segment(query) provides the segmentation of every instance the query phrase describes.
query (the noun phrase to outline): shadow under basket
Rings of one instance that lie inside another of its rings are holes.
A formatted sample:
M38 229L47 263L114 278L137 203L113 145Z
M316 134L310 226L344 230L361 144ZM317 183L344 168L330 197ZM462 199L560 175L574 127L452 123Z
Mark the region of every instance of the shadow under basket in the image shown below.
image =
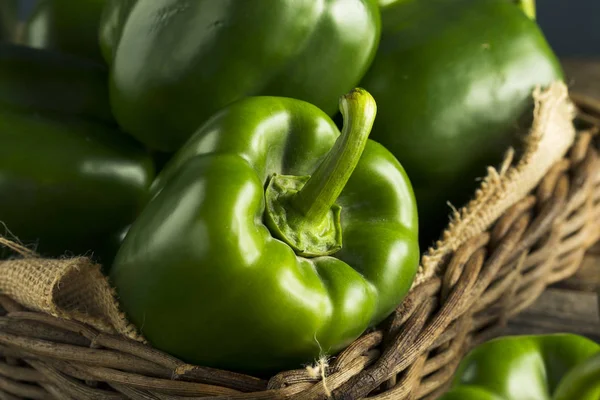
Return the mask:
M600 102L580 96L571 95L578 109L576 137L568 153L547 172L534 190L513 204L482 233L475 235L445 255L434 273L417 283L396 311L375 330L368 331L327 364L323 362L311 368L282 372L267 380L220 370L190 365L139 342L99 330L81 322L55 317L47 313L30 311L6 295L0 296L0 399L130 399L139 400L212 399L362 399L436 399L446 390L461 359L472 347L496 335L509 319L536 300L548 285L571 276L577 271L587 250L600 239L600 169L598 159L600 116Z

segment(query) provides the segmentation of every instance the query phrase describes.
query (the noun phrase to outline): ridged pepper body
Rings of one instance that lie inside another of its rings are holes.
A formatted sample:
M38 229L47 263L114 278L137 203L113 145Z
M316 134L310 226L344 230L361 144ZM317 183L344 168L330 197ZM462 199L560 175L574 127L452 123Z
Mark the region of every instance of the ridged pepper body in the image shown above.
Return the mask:
M116 118L125 130L150 147L161 151L175 151L209 117L223 107L245 96L258 95L284 96L305 100L333 114L336 110L338 97L355 86L366 72L377 47L380 30L379 12L376 0L154 0L150 1L112 0L108 4L101 27L101 43L104 55L111 66L111 101Z
M357 165L332 208L340 211L341 246L320 256L306 256L280 237L273 229L269 211L269 191L276 179L311 176L308 185L330 153L340 133L329 117L315 106L295 99L271 97L252 97L238 101L217 114L198 130L162 171L152 187L153 198L129 232L112 268L111 276L123 308L145 337L155 346L190 362L209 366L260 373L271 372L312 362L322 353L334 354L391 313L411 287L419 261L417 210L410 182L398 161L383 146L368 140ZM330 225L318 224L309 234L318 235Z
M560 65L536 23L526 16L518 6L507 0L433 0L429 1L388 1L382 9L382 37L378 51L370 69L361 83L378 101L379 111L371 137L381 143L401 160L413 182L420 210L423 244L429 246L447 224L450 211L447 201L460 208L469 200L477 186L477 178L487 175L486 167L498 165L510 145L519 145L518 135L529 129L533 108L532 93L536 86L544 87L563 77Z

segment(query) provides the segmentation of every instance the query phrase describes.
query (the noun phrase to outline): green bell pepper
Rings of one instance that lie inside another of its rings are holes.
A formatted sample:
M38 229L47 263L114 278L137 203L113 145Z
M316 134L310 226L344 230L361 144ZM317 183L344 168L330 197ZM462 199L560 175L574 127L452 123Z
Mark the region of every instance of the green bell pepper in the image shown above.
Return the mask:
M525 16L519 7L509 0L445 0L413 1L399 0L382 7L382 35L379 49L371 67L360 84L378 100L379 112L371 137L381 143L401 160L413 182L420 213L422 244L427 246L436 239L447 224L449 212L448 201L458 207L470 199L477 184L476 179L485 175L487 166L499 164L508 147L518 143L514 134L520 127L526 129L531 121L521 118L532 114L532 93L536 85L545 86L563 77L559 63L535 22Z
M487 342L473 350L461 363L455 377L452 389L439 400L600 400L600 346L587 338L570 334L554 334L552 335L504 337Z
M91 251L107 251L105 244L111 241L133 220L147 200L149 187L154 177L151 157L136 143L109 123L108 104L102 104L102 97L106 102L106 71L102 72L92 63L36 49L4 45L0 50L0 220L10 232L26 244L38 243L37 251L46 256L60 256L67 252L79 254Z
M19 21L19 0L2 0L0 3L0 42L10 42L14 41L16 33L18 21Z
M39 0L33 12L26 22L24 32L24 44L37 48L58 51L83 57L103 63L103 59L100 49L98 32L102 13L106 0Z
M333 354L352 342L368 327L378 323L394 310L411 287L419 262L417 210L410 182L399 162L381 145L367 139L375 114L375 102L367 92L357 89L340 100L345 123L341 136L333 121L314 105L295 99L272 97L249 97L228 106L202 126L172 159L153 184L153 198L130 229L112 267L111 278L124 311L152 345L191 363L255 373L266 373L300 366L323 353Z
M336 113L338 94L347 92L359 82L371 62L378 44L380 31L380 18L377 0L237 0L225 1L203 0L110 0L107 5L101 27L101 45L106 59L111 65L111 101L116 118L124 130L155 150L176 151L207 118L226 105L245 96L265 95L297 98L314 104L328 113Z

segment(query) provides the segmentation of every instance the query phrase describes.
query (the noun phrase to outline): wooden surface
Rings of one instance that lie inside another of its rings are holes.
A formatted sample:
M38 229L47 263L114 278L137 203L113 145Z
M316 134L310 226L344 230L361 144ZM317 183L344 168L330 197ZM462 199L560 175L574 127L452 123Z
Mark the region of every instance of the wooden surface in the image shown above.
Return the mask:
M597 289L600 285L600 245L596 245L587 256L582 267L576 275L564 281L545 291L533 305L510 321L508 326L499 334L503 335L524 334L536 334L566 332L581 334L600 343L600 314L598 297L596 293ZM593 97L600 98L600 59L596 60L564 60L563 64L570 89Z
M566 289L559 289L553 288L545 291L534 305L512 319L507 327L502 331L500 335L562 333L567 332L580 334L600 343L600 318L598 314L598 303L596 294L592 292L583 292Z
M574 90L595 97L600 98L600 58L598 59L582 59L564 60L562 64L564 68L567 82L571 90Z

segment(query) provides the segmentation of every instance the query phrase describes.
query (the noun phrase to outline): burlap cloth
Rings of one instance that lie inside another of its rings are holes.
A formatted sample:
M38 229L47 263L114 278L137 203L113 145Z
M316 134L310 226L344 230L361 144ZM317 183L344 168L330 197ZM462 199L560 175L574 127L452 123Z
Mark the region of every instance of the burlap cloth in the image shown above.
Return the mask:
M562 83L557 83L544 91L538 90L534 92L535 105L533 125L525 137L522 155L519 160L514 160L514 152L509 149L504 163L499 170L490 167L472 201L462 209L454 211L450 223L441 240L423 256L419 272L414 284L418 284L437 272L443 259L467 240L484 231L506 210L531 191L554 163L561 159L574 141L575 129L572 123L575 113L575 107L569 100L567 87ZM84 322L104 332L117 333L136 340L144 340L120 311L114 292L99 266L85 257L58 259L44 259L37 257L35 253L6 238L0 237L0 246L10 247L17 257L0 262L0 292L10 297L28 309L44 312L54 316Z

